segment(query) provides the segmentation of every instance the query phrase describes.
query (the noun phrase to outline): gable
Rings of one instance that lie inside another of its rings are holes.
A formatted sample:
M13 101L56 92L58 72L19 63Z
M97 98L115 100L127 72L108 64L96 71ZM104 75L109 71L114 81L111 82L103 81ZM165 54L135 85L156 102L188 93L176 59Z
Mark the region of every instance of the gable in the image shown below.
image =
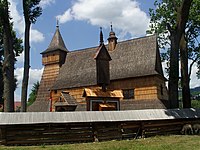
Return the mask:
M156 59L158 59L157 54L156 36L149 36L146 37L119 42L116 46L115 50L110 52L109 53L112 59L110 62L110 79L115 80L128 78L160 74L160 71L156 69L158 64ZM95 56L97 47L92 47L94 48L89 48L81 50L68 52L65 63L61 68L60 72L56 81L52 88L53 89L64 89L87 86L96 85L96 63L94 57Z
M108 60L108 61L112 60L109 53L104 44L100 46L97 51L95 55L94 59L99 60Z

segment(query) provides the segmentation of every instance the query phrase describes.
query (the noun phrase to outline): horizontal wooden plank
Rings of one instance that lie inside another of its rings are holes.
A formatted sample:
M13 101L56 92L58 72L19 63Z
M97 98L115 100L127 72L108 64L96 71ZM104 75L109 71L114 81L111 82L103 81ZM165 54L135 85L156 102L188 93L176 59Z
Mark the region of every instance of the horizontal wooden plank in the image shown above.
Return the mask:
M134 121L110 122L91 122L83 123L85 122L67 123L53 123L20 125L6 125L0 126L3 132L0 136L0 144L4 145L7 143L11 145L14 144L24 145L28 144L31 145L35 145L45 143L50 143L48 144L57 143L64 143L69 142L67 143L84 142L90 142L94 141L94 136L99 139L99 141L118 139L132 139L137 137L135 136L140 136L142 130L146 137L158 135L179 134L181 129L184 124L189 123L193 124L199 122L199 119L173 119L175 120L169 119L171 120L156 120Z
M52 135L48 134L50 135L37 135L26 137L28 136L13 136L7 137L7 139L5 140L10 141L21 141L32 140L36 140L51 139L58 139L56 140L63 139L70 140L72 141L77 139L78 138L93 138L93 134L74 134L64 135L60 134Z
M78 136L75 140L74 138L73 141L70 139L41 139L43 140L39 139L35 139L22 141L7 141L6 145L32 145L47 144L57 144L66 143L79 142L77 143L82 142L93 142L93 138L87 137L89 138L78 138Z

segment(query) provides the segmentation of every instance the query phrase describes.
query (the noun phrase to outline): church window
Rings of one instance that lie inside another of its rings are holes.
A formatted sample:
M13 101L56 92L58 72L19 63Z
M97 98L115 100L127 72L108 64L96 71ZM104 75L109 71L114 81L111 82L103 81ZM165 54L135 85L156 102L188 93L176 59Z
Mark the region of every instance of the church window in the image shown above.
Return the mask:
M134 89L127 89L123 90L123 93L124 99L134 99Z

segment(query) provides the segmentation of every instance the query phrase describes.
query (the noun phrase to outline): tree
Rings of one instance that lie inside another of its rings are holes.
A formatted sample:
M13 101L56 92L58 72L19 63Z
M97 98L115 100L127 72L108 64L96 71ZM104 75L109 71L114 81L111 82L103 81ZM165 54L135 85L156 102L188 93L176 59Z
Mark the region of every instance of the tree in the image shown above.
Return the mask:
M3 27L1 23L0 26L0 104L4 104L3 97L4 86L3 81L3 74L2 70L3 66L4 55L3 40ZM21 54L23 50L23 48L21 44L22 44L22 40L19 38L17 38L16 33L13 29L13 25L11 22L11 30L12 30L11 32L13 40L13 51L14 49L15 58ZM16 89L17 85L16 83L17 79L15 77L14 81L15 79L15 86L14 84L15 88L13 89ZM16 58L15 61L16 63Z
M193 0L178 0L174 1L166 0L162 0L159 2L156 0L154 4L157 7L155 11L152 9L150 9L151 21L151 29L155 31L159 34L160 33L169 33L170 46L169 57L170 61L169 66L169 81L168 85L169 89L169 97L170 107L173 108L178 108L179 105L178 100L178 91L179 71L179 50L181 38L182 36L185 32L186 24L188 20L189 12L192 1ZM167 37L163 34L162 38L160 39L162 40ZM162 44L167 44L164 42L162 42Z
M200 44L198 39L200 36L200 1L198 0L193 0L193 4L191 10L190 9L189 23L187 25L188 31L187 29L186 35L188 43L188 58L192 61L189 68L189 76L191 75L192 65L195 63L200 64ZM199 67L197 74L198 76L198 72L200 71L200 69Z
M40 83L39 85L39 81L37 81L37 82L33 84L33 86L31 90L31 93L29 95L28 104L26 105L30 106L36 99L37 94L39 87Z
M2 71L3 71L4 90L3 96L4 98L4 111L7 112L13 112L14 110L14 57L13 44L13 40L11 31L11 27L10 22L8 1L6 0L0 0L0 21L2 26L3 32L3 40L4 58Z
M200 1L196 0L193 0L189 15L188 21L187 21L185 33L182 36L180 44L180 51L181 71L181 75L182 93L183 107L186 108L190 108L191 106L191 100L190 87L189 85L190 81L190 77L193 64L199 62L200 60L200 44L199 44L197 39L200 35ZM188 71L188 59L189 59L192 61Z
M28 81L29 77L30 59L30 28L31 24L36 22L37 17L38 17L41 15L42 11L41 7L39 7L39 2L42 0L23 0L23 7L25 23L25 33L24 40L25 38L24 47L24 71L22 85L21 101L22 107L21 111L25 112L27 107L27 95Z
M0 105L3 105L3 85L4 87L3 82L3 75L2 71L3 65L3 37L2 39L3 35L3 29L1 23L0 25Z
M186 108L192 107L191 106L190 92L190 88L189 86L192 67L195 63L199 63L200 59L199 55L200 53L199 49L200 44L198 42L197 38L199 37L200 33L200 13L199 15L200 7L200 1L196 0L193 0L192 5L190 9L189 17L185 27L186 29L183 35L182 36L180 44L180 51L181 71L181 83L182 89L183 107ZM169 4L165 7L161 8L158 7L159 11L157 12L164 12L165 17L166 19L166 15L173 25L176 21L176 15L173 3L176 1L172 2L171 0L171 7ZM171 45L165 41L168 41L163 38L166 38L166 34L160 34L164 31L165 31L163 26L159 24L157 27L157 33L159 33L159 40L160 46L164 46L167 44ZM167 52L162 55L164 59L165 60L169 61L169 51ZM190 59L191 63L188 71L188 59ZM156 30L154 28L155 26L151 29ZM166 9L166 8L170 8L171 9Z

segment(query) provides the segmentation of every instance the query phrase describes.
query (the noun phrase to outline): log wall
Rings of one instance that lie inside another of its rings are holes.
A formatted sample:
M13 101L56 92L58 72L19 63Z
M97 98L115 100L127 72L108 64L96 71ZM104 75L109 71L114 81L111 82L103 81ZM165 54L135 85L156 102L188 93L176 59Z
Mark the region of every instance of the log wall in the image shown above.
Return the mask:
M31 145L52 144L56 144L86 142L93 142L111 140L117 140L130 139L141 138L159 135L163 135L180 134L183 125L188 123L192 124L200 122L200 119L186 119L181 119L159 120L138 121L108 122L93 122L83 123L85 122L79 123L62 123L30 124L24 125L26 124L12 125L0 125L0 145Z
M166 100L168 99L167 88L166 88L164 80L156 76L148 76L150 77L135 78L125 79L121 80L111 81L111 83L108 87L109 90L118 89L134 89L134 94L135 98L130 100L128 100L132 103L141 103L141 105L133 105L132 109L136 109L155 108L167 108L163 105L160 105L161 101L158 100ZM101 88L97 86L91 86L89 87L83 87L77 88L67 89L52 91L52 96L53 104L57 101L58 101L62 91L67 91L76 99L79 104L86 104L86 100L85 97L82 97L83 95L84 88L88 88L92 89ZM152 104L156 103L154 106L150 105L148 105L147 100L157 100ZM127 110L126 109L123 105L123 110ZM161 87L163 88L162 91L162 95L161 92ZM53 107L53 112L55 109L53 105ZM148 107L151 106L153 107Z
M51 53L47 53L43 54L42 59L42 64L44 65L55 64L56 63L62 65L64 63L66 56L66 52L58 51L52 51Z

